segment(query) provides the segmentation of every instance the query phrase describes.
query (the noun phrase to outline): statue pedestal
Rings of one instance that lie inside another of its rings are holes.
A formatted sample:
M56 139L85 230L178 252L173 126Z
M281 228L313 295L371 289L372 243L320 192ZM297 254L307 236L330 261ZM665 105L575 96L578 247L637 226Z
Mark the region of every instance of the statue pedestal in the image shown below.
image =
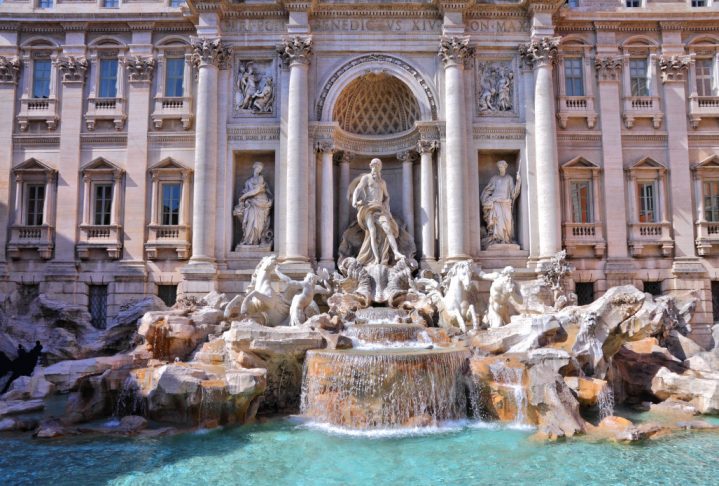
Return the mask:
M516 252L521 251L520 245L511 243L512 244L504 243L493 243L488 245L485 251L493 252L499 254Z
M243 245L237 244L234 250L238 257L243 258L260 259L272 253L272 244L248 245Z

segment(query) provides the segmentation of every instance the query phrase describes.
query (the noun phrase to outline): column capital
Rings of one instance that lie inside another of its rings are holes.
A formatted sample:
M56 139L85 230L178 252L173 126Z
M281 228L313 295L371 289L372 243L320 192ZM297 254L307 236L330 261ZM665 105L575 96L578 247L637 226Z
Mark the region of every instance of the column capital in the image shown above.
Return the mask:
M534 39L527 43L519 45L519 49L520 55L524 63L533 67L539 67L547 65L552 66L557 59L560 37L545 37L540 39Z
M464 63L473 57L474 53L474 48L469 46L470 36L443 36L440 40L440 45L438 54L441 58L445 68L454 65L464 66Z
M415 162L417 158L416 156L416 152L412 150L407 150L401 152L396 155L396 158L404 163L408 163L411 164Z
M156 61L153 57L133 56L134 57L124 59L123 64L127 70L129 82L142 82L149 83L152 79L156 63Z
M18 57L10 57L0 56L0 84L17 84L20 67L20 61Z
M55 62L62 76L62 82L65 84L80 84L84 83L86 75L89 65L87 59L84 57L67 56L58 58Z
M281 44L278 44L277 51L283 63L283 64L291 66L296 65L305 65L309 64L312 53L313 41L311 36L295 36L283 40Z
M661 56L659 59L659 66L661 73L661 78L663 83L672 82L683 82L689 67L693 61L693 57L689 55L683 56L674 55L670 56Z
M595 57L595 69L599 81L619 81L622 68L623 68L624 61L623 57Z
M438 149L440 143L436 140L419 140L417 143L417 150L420 154L431 153Z
M353 153L346 151L344 151L340 159L340 163L349 165L351 161L356 157Z
M228 66L232 49L224 42L219 38L212 39L204 38L191 38L191 45L193 50L191 60L192 64L196 67L200 67L209 65L213 65L221 69L226 69Z
M333 153L336 149L334 145L333 141L318 141L315 147L317 152L326 153Z

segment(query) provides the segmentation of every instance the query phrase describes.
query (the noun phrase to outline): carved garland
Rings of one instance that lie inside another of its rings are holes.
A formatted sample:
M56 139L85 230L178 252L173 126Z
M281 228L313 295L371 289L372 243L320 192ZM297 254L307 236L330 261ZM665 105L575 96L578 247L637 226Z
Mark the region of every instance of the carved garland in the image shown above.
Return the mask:
M325 102L330 90L340 77L349 70L359 65L373 62L390 63L396 65L410 74L422 88L426 95L430 105L432 120L437 120L437 103L427 83L417 70L403 60L394 57L381 54L370 54L352 60L340 67L330 78L325 85L320 95L316 111L318 120L321 120Z

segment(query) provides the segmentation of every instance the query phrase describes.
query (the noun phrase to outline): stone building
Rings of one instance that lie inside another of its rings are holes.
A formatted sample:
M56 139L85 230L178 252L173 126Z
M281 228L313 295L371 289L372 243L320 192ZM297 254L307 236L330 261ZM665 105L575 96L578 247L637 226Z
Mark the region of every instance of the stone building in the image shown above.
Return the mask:
M653 293L679 289L698 289L702 299L694 330L697 340L706 341L719 285L719 6L712 0L406 0L316 0L312 2L267 0L5 0L0 6L0 270L0 289L6 296L18 289L89 306L99 325L127 302L153 292L171 302L176 294L199 295L213 289L232 294L243 291L260 257L275 252L286 271L299 273L314 265L334 268L343 231L356 219L347 194L372 157L382 158L394 216L413 237L421 265L438 270L445 262L471 257L485 269L515 265L528 279L542 262L565 247L575 269L571 279L582 301L599 296L610 286L629 283ZM507 172L518 185L511 209L511 241L491 240L481 198L499 160L507 161ZM246 237L240 200L259 161L266 195L267 224L252 242Z

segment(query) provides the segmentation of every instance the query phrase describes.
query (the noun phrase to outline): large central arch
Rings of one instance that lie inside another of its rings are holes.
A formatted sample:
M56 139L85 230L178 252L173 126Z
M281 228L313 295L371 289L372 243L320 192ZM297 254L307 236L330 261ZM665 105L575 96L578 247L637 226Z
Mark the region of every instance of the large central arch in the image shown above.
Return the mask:
M421 121L437 121L437 108L436 95L418 70L403 60L395 57L382 54L370 54L355 58L344 64L332 74L323 87L317 105L317 120L324 122L333 122L333 110L338 98L343 90L354 80L359 77L373 72L382 73L393 76L405 83L412 92L419 105Z

